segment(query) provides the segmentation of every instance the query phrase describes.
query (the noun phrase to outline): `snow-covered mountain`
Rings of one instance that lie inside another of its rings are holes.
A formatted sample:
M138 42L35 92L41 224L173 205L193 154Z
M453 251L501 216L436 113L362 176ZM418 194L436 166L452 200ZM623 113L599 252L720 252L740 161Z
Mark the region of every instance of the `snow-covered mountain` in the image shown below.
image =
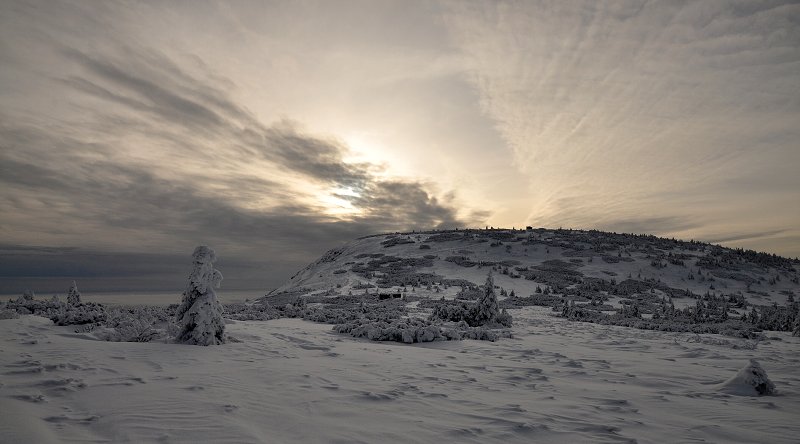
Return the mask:
M590 231L540 228L523 230L504 229L438 231L385 234L364 237L332 250L297 273L286 283L266 296L266 300L283 299L288 296L362 294L366 292L388 294L409 293L419 297L452 298L465 286L482 284L490 270L494 273L495 285L523 298L538 291L576 298L586 298L598 293L614 299L647 292L657 296L675 298L676 305L688 305L697 294L740 295L753 305L785 304L788 298L800 295L799 272L800 262L770 254L723 247L695 241L683 241L648 236Z

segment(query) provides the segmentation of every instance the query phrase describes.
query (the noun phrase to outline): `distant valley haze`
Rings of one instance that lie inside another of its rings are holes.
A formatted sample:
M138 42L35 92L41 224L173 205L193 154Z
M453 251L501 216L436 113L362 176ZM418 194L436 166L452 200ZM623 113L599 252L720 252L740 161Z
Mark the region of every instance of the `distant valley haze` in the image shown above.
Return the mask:
M65 292L74 279L84 292L182 290L195 245L213 245L224 277L221 289L273 289L329 249L368 234L471 227L535 227L589 229L693 239L798 258L800 251L800 4L791 1L615 2L575 1L475 1L161 2L7 1L0 3L0 294L20 293L27 287L45 295Z

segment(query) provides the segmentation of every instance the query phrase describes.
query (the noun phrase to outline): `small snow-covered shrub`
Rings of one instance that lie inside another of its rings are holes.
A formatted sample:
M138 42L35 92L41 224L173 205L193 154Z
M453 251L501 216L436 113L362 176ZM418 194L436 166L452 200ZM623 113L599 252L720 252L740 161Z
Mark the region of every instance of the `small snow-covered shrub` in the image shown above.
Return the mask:
M390 341L408 343L414 343L468 339L496 341L500 338L512 338L511 332L505 329L501 330L495 330L484 327L470 327L463 322L453 327L443 327L430 321L417 318L405 318L388 321L384 320L370 320L365 317L342 324L335 325L333 330L339 333L346 333L358 338L365 338L376 341Z
M506 329L495 330L484 327L470 327L461 331L462 335L462 339L486 340L494 342L501 338L513 338L511 331Z
M77 305L63 305L49 318L57 325L62 326L71 325L94 324L103 323L107 317L106 309L103 305L95 303L81 303Z
M362 314L359 310L333 308L316 308L305 310L302 315L302 319L314 322L332 324L340 324L354 320L359 318Z
M498 325L506 327L511 327L513 323L513 318L504 307L501 312L497 316L494 322Z
M527 297L522 297L512 296L500 301L500 306L507 308L516 308L528 306L535 306L554 307L561 306L564 301L561 296L549 295L544 295L540 293L534 293Z
M117 342L149 342L162 335L162 331L155 328L152 318L130 318L122 321L112 330L108 330L102 335L98 335L102 340Z
M392 237L388 239L381 242L384 248L394 247L393 246L405 244L409 244L416 243L412 240L407 238L399 237Z
M13 309L2 309L4 310L0 310L0 320L9 319L16 319L20 317L19 313L17 313L17 311Z
M83 324L77 325L77 326L73 331L76 333L86 333L95 331L95 330L98 326L98 324L92 323L86 323L88 324Z
M213 287L219 287L223 275L213 267L216 257L214 250L206 246L198 246L193 253L194 266L189 278L189 282L183 294L182 302L176 311L175 320L182 328L176 339L177 342L194 345L217 345L225 342L225 324L223 318L223 308L216 296Z
M749 363L744 367L734 376L719 386L720 391L730 394L744 396L767 395L776 395L776 390L775 385L768 377L765 370L761 366L755 359L751 359Z
M26 292L15 300L10 300L5 305L5 309L14 310L20 315L27 315L31 314L49 318L56 314L63 304L57 301L46 301L34 299L34 293L28 289Z
M341 333L347 333L354 337L361 338L367 338L374 341L390 341L408 343L413 343L430 342L438 340L447 340L442 335L439 327L419 318L401 319L388 322L384 321L371 321L365 318L362 318L351 322L334 326L334 331Z
M141 306L117 307L109 309L104 328L96 332L95 336L102 340L117 342L149 342L158 338L164 337L166 333L163 327L170 322L174 314L173 306L165 307Z
M445 261L453 263L462 267L467 267L465 268L473 267L478 264L476 262L472 261L470 257L466 256L449 256L445 258Z

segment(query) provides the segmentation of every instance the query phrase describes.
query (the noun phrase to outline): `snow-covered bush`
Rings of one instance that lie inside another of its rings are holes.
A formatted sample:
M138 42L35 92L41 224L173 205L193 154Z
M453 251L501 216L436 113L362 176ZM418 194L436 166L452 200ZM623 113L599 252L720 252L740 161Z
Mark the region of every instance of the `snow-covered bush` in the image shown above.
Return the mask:
M314 322L332 324L342 324L359 318L362 314L361 310L346 309L340 308L316 308L306 310L302 315L302 319Z
M506 329L489 329L485 327L469 327L460 331L463 339L484 340L494 342L501 338L513 338L511 331Z
M140 306L128 307L115 307L108 310L107 318L104 324L105 328L95 331L95 336L102 340L117 342L149 342L158 338L163 338L168 336L165 329L174 317L174 305L167 307Z
M119 323L114 329L108 329L97 335L100 339L115 342L149 342L162 335L163 331L155 328L152 318L127 318Z
M8 301L5 305L5 309L13 310L19 315L27 315L31 314L44 317L50 318L56 314L59 311L63 304L56 301L44 301L35 299L33 291L27 289L23 294L15 300Z
M103 323L106 319L107 313L103 305L95 303L83 303L76 305L66 305L62 304L54 314L50 318L55 324L60 326L71 325L96 324Z
M719 390L726 393L743 396L770 395L775 395L776 391L774 383L768 377L765 371L756 360L751 359L749 363L744 367L734 376L719 386Z
M70 305L77 305L81 303L81 295L77 288L77 285L75 281L73 281L67 295L67 303Z
M9 319L15 319L19 318L20 315L18 314L16 310L12 309L4 309L0 310L0 320Z
M193 269L189 276L189 282L184 292L182 301L176 312L175 321L182 328L176 338L176 342L194 345L217 345L225 342L225 324L222 318L223 308L217 298L213 288L218 287L222 279L222 274L212 266L216 259L214 250L206 246L198 246L193 253Z
M481 292L477 303L454 301L438 301L434 307L433 311L429 319L434 320L438 319L453 322L464 322L471 327L487 326L488 327L511 327L513 322L512 316L504 309L500 312L497 297L494 291L494 283L490 272L483 291Z
M390 341L407 343L424 342L430 342L438 340L445 340L448 338L443 337L439 327L421 319L415 318L400 319L388 322L384 321L372 321L364 318L334 326L334 331L341 333L347 333L354 337L361 338L367 338L374 341Z
M510 315L504 307L497 316L495 320L495 324L501 326L507 327L511 327L513 323L513 318L511 314Z
M512 338L511 332L505 329L495 330L484 327L469 327L464 321L453 327L443 327L430 321L417 318L406 318L391 320L372 320L365 318L361 318L342 324L335 325L333 330L339 333L346 333L358 338L365 338L376 341L390 341L408 343L414 343L470 339L495 341L500 338Z

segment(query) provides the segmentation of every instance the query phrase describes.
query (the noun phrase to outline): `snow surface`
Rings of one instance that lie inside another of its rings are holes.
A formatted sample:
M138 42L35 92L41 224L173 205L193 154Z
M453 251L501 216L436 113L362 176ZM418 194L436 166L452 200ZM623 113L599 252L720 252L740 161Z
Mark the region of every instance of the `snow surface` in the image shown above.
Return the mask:
M226 332L238 341L215 347L197 347L177 344L102 342L34 315L0 321L0 442L214 442L218 443L295 442L559 442L795 442L800 430L796 412L800 411L800 339L785 333L769 333L776 338L759 344L719 336L665 333L576 322L552 317L548 308L531 307L513 311L515 338L496 342L474 341L442 342L412 345L363 341L332 333L330 326L293 319L229 323ZM732 396L719 388L752 359L758 359L777 388L780 396Z
M61 327L34 315L0 321L0 442L215 442L219 443L496 442L744 442L798 442L800 401L800 339L785 332L765 332L769 340L758 342L714 335L649 331L572 321L554 316L549 306L512 309L514 338L493 342L469 340L408 345L360 340L331 331L331 326L293 319L225 322L230 342L216 347L198 347L162 342L128 343L97 341L91 333L76 333L76 326ZM471 262L517 261L522 269L557 259L577 269L585 277L644 280L655 279L674 289L742 295L756 305L783 304L800 290L798 266L770 265L769 257L718 268L701 266L715 247L664 242L647 238L626 239L592 258L590 249L615 242L614 236L602 233L588 243L570 240L588 234L563 230L536 230L495 246L484 238L500 232L471 233L457 240L431 241L432 232L362 238L326 254L262 301L285 304L305 295L363 294L363 283L378 284L380 278L403 278L391 265L364 276L364 265L380 254L411 261L434 255L431 264L411 268L414 273L436 273L435 279L464 279L480 285L493 266L462 266L444 259L453 256L468 257ZM495 267L495 285L524 298L543 282L504 275ZM462 288L458 285L428 289L427 285L407 288L415 297L452 298ZM752 383L762 381L768 374L778 396L757 396ZM680 255L686 264L650 264ZM693 298L675 298L678 307L695 303ZM401 293L396 286L369 292ZM622 297L610 293L610 302L618 305Z

